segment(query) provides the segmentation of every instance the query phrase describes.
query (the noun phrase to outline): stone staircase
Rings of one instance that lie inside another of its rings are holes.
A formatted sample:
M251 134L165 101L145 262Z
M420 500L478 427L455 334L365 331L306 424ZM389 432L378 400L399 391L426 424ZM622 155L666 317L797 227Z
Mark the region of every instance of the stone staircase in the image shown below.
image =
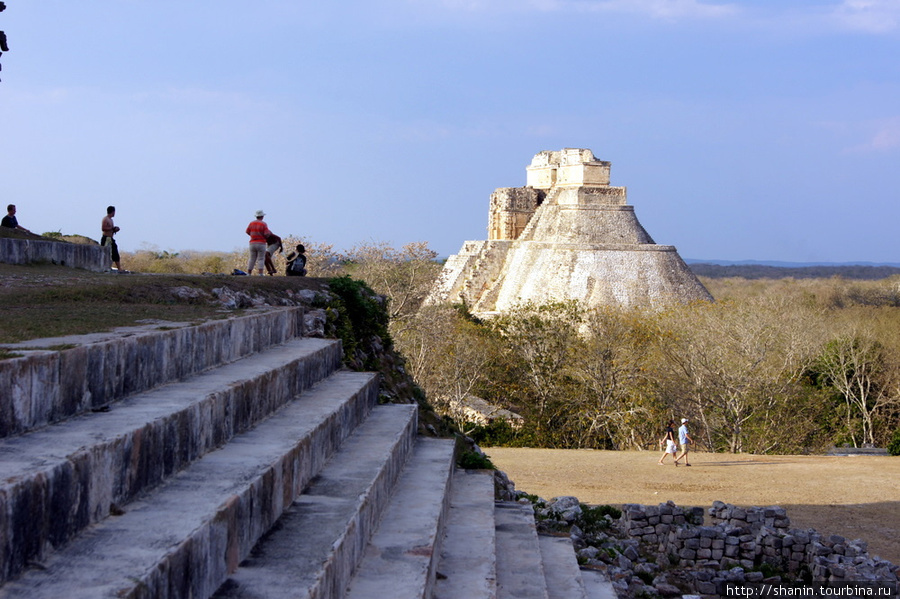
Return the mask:
M3 427L0 431L0 598L190 598L194 599L329 598L363 599L612 598L610 585L589 572L580 572L568 537L538 537L530 505L494 501L493 473L454 469L454 440L418 437L416 405L378 405L378 375L342 370L340 342L303 337L302 310L293 307L208 323L142 327L97 336L42 343L63 349L26 350L23 357L0 361Z

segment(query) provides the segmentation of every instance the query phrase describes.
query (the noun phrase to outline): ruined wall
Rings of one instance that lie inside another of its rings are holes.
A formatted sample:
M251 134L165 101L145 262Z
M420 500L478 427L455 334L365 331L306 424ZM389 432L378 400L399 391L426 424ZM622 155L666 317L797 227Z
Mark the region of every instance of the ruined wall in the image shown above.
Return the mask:
M0 238L0 262L21 265L33 263L48 263L99 272L104 272L110 270L111 264L109 249L98 245L78 244L30 239Z
M859 540L848 540L841 536L824 534L812 529L792 529L785 509L777 506L744 508L716 501L708 511L712 524L704 525L703 508L681 508L671 502L654 506L625 504L619 528L630 537L637 540L649 551L676 561L679 567L710 572L708 577L696 576L697 593L716 594L718 584L729 580L730 569L757 570L739 582L758 582L764 580L759 568L764 564L791 577L811 576L813 580L830 582L897 581L897 566L868 554L866 542Z
M488 234L488 240L516 240L525 229L536 210L543 200L545 193L530 187L522 188L498 188L491 196L490 200Z

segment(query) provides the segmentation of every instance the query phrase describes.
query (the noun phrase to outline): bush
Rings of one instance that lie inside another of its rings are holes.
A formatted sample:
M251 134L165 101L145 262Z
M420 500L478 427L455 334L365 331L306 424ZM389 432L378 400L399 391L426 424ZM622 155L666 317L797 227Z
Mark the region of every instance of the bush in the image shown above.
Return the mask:
M582 512L575 522L581 530L588 534L597 534L610 528L610 521L606 517L607 515L614 520L620 519L622 511L610 505L601 505L592 507L585 504L581 504Z
M457 467L464 469L488 469L492 470L496 469L493 463L492 463L487 455L470 450L467 450L460 453L457 462Z
M329 279L329 288L337 298L325 307L337 311L339 317L335 318L329 313L329 325L334 327L333 333L342 340L346 364L350 364L357 354L357 350L368 346L375 337L379 338L384 348L390 350L392 343L388 330L388 316L383 304L384 300L376 294L362 281L352 279L348 276ZM367 362L362 367L372 370L378 370L378 364Z
M478 446L493 447L516 446L516 442L519 435L517 431L505 420L497 419L486 425L478 425L468 422L464 423L462 427Z
M889 454L893 456L900 456L900 427L894 433L888 445L887 449Z

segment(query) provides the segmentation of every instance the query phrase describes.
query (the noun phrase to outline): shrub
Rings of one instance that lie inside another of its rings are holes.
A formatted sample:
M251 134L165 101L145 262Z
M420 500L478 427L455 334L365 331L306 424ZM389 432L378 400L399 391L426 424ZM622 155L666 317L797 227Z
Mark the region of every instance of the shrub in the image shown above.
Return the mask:
M894 433L887 447L888 453L893 456L900 456L900 427Z
M496 469L494 465L487 455L470 450L467 450L460 453L457 459L457 467L464 469L488 469L492 470Z

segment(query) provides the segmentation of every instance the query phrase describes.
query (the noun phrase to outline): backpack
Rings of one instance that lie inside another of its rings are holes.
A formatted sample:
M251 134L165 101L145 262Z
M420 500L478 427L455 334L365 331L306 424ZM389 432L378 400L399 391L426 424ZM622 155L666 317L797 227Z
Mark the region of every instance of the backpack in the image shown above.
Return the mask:
M305 267L307 259L305 255L293 251L288 257L287 270L288 273L296 276L305 276L307 271Z

